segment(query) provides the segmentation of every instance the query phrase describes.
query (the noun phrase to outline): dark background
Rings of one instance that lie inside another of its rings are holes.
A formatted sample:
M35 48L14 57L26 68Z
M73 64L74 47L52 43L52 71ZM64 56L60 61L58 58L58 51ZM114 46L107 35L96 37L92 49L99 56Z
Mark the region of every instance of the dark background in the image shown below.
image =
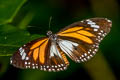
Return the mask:
M120 1L118 0L26 0L0 0L0 80L10 79L13 80L13 79L18 80L60 80L67 80L67 79L71 80L75 79L82 80L119 80L120 72L120 30ZM46 72L38 70L24 70L18 69L9 64L9 60L12 55L19 47L28 42L35 39L46 35L46 33L49 29L49 22L50 16L54 17L52 18L50 30L54 33L58 32L59 30L72 23L78 21L89 18L98 17L103 17L112 20L113 25L112 26L111 32L107 35L101 43L100 48L96 55L89 61L84 63L78 64L70 60L70 65L66 71L58 72Z

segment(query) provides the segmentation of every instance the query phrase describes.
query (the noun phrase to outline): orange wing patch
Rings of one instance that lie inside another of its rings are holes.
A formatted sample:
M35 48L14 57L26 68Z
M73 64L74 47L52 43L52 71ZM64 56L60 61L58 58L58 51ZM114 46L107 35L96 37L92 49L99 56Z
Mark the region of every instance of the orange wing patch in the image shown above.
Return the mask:
M95 35L89 32L84 30L79 30L81 31L76 31L79 33L83 35L91 37L95 37Z
M69 63L64 53L62 52L61 51L61 55L65 62L65 64L69 65Z
M49 38L45 38L45 39L39 41L34 44L30 49L33 49L37 47Z
M75 33L66 33L68 34L63 34L59 36L63 36L75 38L83 41L90 44L93 44L93 41L89 38L85 36Z
M44 64L45 60L45 50L48 43L48 39L47 41L43 43L40 47L40 50L39 59L42 64Z
M34 43L30 49L30 52L28 53L29 57L32 53L33 52L33 58L35 62L38 58L39 56L39 59L40 63L44 64L45 60L45 53L46 45L47 45L49 40L47 39L49 38L44 38L46 39L39 40L38 42ZM34 51L32 51L32 50L33 50Z
M36 48L33 53L33 57L35 61L37 60L39 51L39 48Z
M60 36L64 36L78 39L83 41L89 44L93 44L92 38L91 40L89 37L95 37L97 36L92 33L86 30L92 30L90 28L86 28L84 29L83 27L75 26L77 27L69 28L66 30L57 34Z
M32 53L32 51L31 51L28 53L29 57Z
M63 33L76 31L82 29L83 29L83 27L75 26L77 27L70 28L62 32L58 33L59 34Z
M93 31L92 30L91 28L85 28L85 30Z

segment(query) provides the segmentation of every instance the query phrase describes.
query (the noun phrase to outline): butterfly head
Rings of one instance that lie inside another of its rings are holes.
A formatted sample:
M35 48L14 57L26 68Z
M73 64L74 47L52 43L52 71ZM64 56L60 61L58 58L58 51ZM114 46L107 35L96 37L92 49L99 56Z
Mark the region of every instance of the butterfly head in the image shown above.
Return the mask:
M47 33L47 37L48 35L50 39L54 41L58 40L57 39L57 35L52 33L52 31L48 31Z
M47 34L47 36L51 36L52 35L52 31L48 31Z

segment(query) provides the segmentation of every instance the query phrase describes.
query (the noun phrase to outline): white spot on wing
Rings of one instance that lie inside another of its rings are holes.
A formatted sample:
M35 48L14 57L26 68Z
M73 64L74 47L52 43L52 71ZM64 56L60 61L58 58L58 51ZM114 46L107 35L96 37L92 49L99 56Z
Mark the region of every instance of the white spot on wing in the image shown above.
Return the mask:
M106 22L110 22L112 21L106 18L104 19L108 21Z
M89 19L85 20L88 21L92 21Z
M22 60L24 60L26 56L26 55L25 51L22 56Z
M29 60L29 57L26 57L26 60Z
M109 22L111 22L111 20L106 20Z
M95 25L95 23L91 21L87 21L89 22L86 24Z
M92 26L90 27L99 28L99 26L97 25L90 25Z
M12 64L12 60L10 60L11 65Z
M97 30L101 27L98 25L96 25L96 23L89 19L85 21L87 21L87 25L88 23L93 29L94 27L94 31L99 31Z
M22 60L24 60L25 58L26 57L26 60L30 59L25 56L27 55L26 54L24 48L21 47L19 50L21 57L22 55Z
M22 56L24 52L24 49L22 47L18 50L20 51L20 55Z
M30 62L27 63L30 64Z
M82 23L84 22L82 21L81 21Z
M27 62L24 63L27 64Z
M94 31L98 31L98 29L94 29Z
M51 69L48 69L49 72L51 72Z
M88 56L87 59L90 59L90 56Z
M35 67L38 69L38 66Z

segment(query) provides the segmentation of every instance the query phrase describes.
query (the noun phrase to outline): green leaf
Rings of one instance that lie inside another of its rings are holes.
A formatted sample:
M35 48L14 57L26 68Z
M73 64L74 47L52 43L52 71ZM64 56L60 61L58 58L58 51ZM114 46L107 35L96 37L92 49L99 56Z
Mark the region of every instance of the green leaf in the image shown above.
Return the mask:
M24 30L21 30L13 26L9 25L1 25L0 28L0 56L10 56L21 46L29 42L30 41L35 39L41 37L40 35L30 35L30 33Z
M16 14L24 3L27 1L25 0L0 0L0 24L3 24L12 22L12 21Z

